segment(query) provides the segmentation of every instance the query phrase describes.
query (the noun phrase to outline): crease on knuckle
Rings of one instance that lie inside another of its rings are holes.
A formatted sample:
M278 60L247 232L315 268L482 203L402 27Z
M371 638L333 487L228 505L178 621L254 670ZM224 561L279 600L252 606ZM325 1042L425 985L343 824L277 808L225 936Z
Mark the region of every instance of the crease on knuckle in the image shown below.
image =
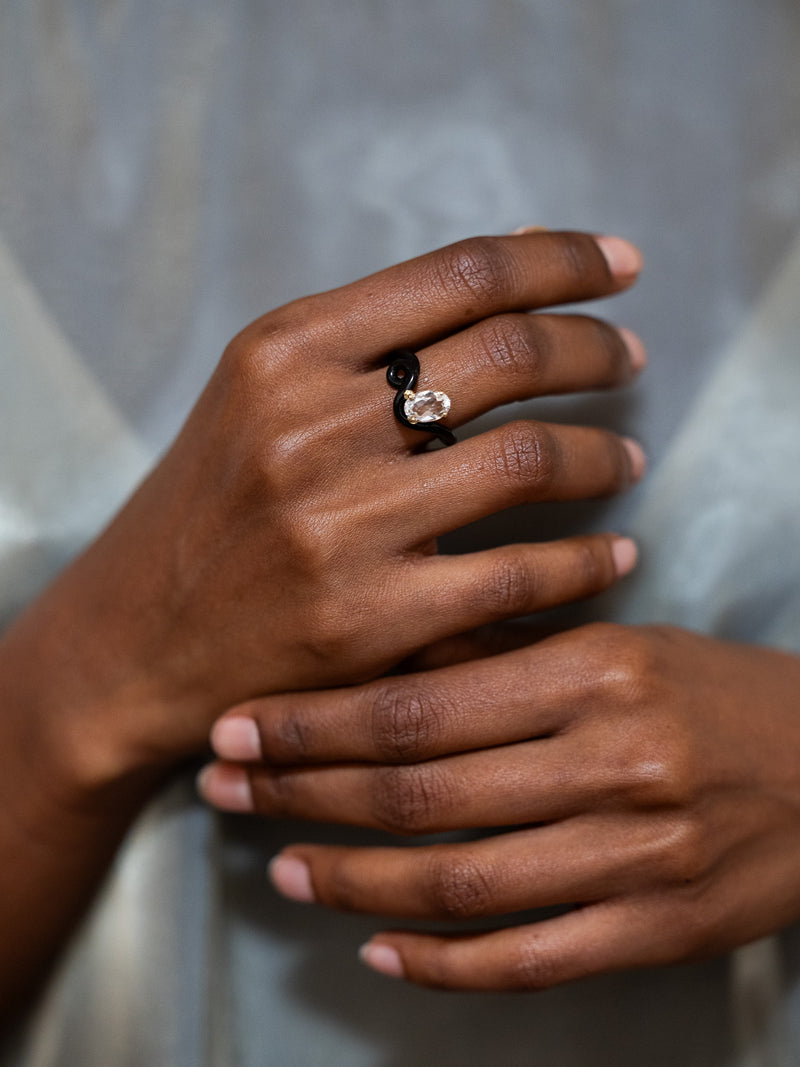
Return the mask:
M642 737L643 730L634 730L629 743L621 746L616 758L613 776L617 784L617 792L622 792L629 802L640 808L661 808L688 811L695 798L695 777L692 771L691 757L685 745L660 732L655 735L646 729L647 737Z
M314 734L312 718L305 711L291 710L281 714L265 727L261 726L262 743L263 749L267 757L271 756L290 762L302 763L311 758L314 752Z
M532 610L539 596L541 583L537 574L530 566L525 566L523 559L505 553L493 562L481 596L488 610L498 620L522 614Z
M429 764L403 766L391 766L378 769L373 802L375 820L381 828L398 835L410 835L435 832L445 802L446 790L439 771Z
M656 855L656 864L661 877L684 887L696 886L709 868L711 857L703 825L699 817L692 813L686 812L677 817L673 817L654 839L654 847Z
M362 617L338 597L323 596L317 598L314 605L313 618L307 621L302 643L303 650L321 664L335 666L359 658L359 653L363 646L364 624Z
M289 363L296 361L302 351L304 359L320 346L313 296L292 302L257 319L233 338L226 347L222 358L229 373L236 379L243 379L252 383L280 381Z
M477 338L482 369L488 373L499 372L506 377L516 377L524 374L526 380L541 378L541 365L544 361L547 346L544 337L545 331L534 327L533 317L522 314L509 314L490 317L477 328Z
M590 654L594 669L595 685L603 692L606 702L617 707L639 710L648 705L657 683L658 661L649 643L640 636L634 629L610 623L592 625L592 648Z
M510 976L509 987L533 991L544 991L559 983L557 961L552 951L543 947L539 938L533 935L528 937L519 945L513 958L510 962Z
M558 465L556 444L551 434L543 425L518 422L507 425L500 435L499 448L494 457L497 472L505 482L521 491L521 499L534 498L547 491L555 482Z
M560 244L562 260L566 271L577 288L584 291L589 283L597 276L598 268L604 260L594 240L583 235L575 234L568 234ZM606 266L606 277L611 276Z
M436 917L451 920L465 920L491 914L495 895L489 878L476 859L463 856L456 858L443 854L434 860L428 873L427 895Z
M493 303L508 297L515 288L516 272L511 255L500 241L491 237L476 237L457 243L444 250L434 261L438 282L446 295L461 302L465 299Z
M292 814L295 795L293 776L291 772L269 768L255 776L251 777L255 810L271 817L288 817Z
M394 762L409 762L426 757L441 734L447 713L441 702L441 697L431 691L426 691L424 697L419 687L403 681L381 686L372 704L371 725L373 743L380 758Z
M328 870L324 879L318 881L315 885L315 890L320 900L324 905L348 912L355 912L362 911L361 900L361 887L359 881L353 877L351 865L344 860L338 860L333 863Z

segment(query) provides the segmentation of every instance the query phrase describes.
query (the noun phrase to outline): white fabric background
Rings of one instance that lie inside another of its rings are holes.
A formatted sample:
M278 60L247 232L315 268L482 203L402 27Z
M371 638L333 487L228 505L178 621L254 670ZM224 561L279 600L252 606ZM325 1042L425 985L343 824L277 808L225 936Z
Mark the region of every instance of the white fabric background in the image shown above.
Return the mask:
M264 309L468 234L535 223L624 233L646 248L648 269L636 292L601 310L640 329L653 359L643 384L622 396L528 405L530 412L607 422L643 438L659 470L624 503L517 511L452 540L458 545L633 521L644 542L645 565L619 602L603 601L595 610L630 618L669 618L732 636L800 647L797 481L800 476L798 258L792 250L800 222L797 48L800 18L794 2L615 0L406 0L399 4L170 0L155 6L127 0L13 0L0 9L0 608L7 619L100 525L172 436L229 336ZM769 1065L794 1064L796 934L705 966L599 980L535 997L444 996L381 981L356 964L355 948L379 924L279 902L263 882L264 861L297 836L344 839L338 831L215 818L201 808L185 782L162 799L137 829L96 914L7 1063L38 1065L411 1065Z

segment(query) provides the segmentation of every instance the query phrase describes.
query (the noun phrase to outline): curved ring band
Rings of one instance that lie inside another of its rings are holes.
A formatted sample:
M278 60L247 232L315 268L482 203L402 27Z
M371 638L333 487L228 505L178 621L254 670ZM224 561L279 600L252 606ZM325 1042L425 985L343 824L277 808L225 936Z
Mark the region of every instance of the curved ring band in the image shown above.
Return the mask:
M420 375L420 364L417 355L409 349L397 349L389 354L390 364L387 370L387 380L390 386L397 391L393 404L395 417L403 425L409 428L434 434L446 445L453 445L457 440L453 432L438 422L448 414L450 407L450 398L443 392L427 390L415 393L414 388Z

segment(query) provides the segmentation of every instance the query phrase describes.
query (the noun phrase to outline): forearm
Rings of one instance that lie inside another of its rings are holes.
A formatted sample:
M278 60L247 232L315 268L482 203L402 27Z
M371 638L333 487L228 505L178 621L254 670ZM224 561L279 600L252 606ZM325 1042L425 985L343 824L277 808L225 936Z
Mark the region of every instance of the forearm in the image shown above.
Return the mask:
M89 698L67 672L59 671L52 625L42 625L41 617L57 609L44 600L0 640L0 749L4 756L0 788L0 1016L4 1022L29 997L83 914L132 820L170 770L166 764L125 768L121 758L116 769L112 767L110 731L105 731L73 701ZM70 648L69 631L61 633L62 648ZM114 708L109 707L108 722L114 721Z

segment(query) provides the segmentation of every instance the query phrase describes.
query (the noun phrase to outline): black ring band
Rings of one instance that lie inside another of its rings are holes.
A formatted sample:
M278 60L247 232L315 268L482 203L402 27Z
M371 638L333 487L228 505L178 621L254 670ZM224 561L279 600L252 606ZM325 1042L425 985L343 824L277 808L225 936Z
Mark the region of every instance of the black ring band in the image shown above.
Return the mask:
M430 393L431 397L444 408L443 414L412 419L407 413L407 405L413 404L416 397L414 389L420 374L420 364L417 355L409 349L396 349L389 354L390 364L387 370L387 380L390 386L397 391L393 406L395 416L400 423L410 429L431 433L437 437L446 445L453 445L457 440L453 432L438 422L438 418L443 418L450 406L449 398L443 393Z

